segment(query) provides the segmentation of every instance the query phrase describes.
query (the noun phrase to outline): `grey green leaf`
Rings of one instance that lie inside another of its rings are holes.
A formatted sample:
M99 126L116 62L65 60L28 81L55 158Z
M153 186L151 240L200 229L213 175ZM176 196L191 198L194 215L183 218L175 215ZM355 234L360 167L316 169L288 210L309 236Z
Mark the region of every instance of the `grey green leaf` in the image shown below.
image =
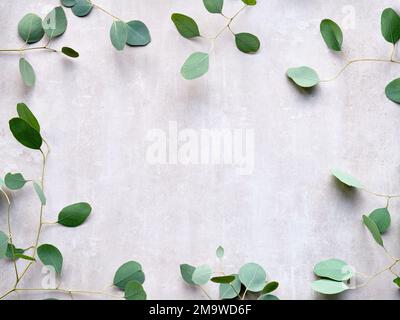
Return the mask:
M259 265L255 263L248 263L241 267L239 274L239 278L241 282L249 291L256 292L262 291L265 285L266 281L266 273L264 269Z
M319 77L315 70L311 68L304 66L301 67L288 69L287 74L287 75L294 83L300 87L305 88L310 88L316 86L320 81Z
M128 38L128 27L126 23L122 21L118 20L117 20L113 22L113 23L110 30L110 38L113 45L116 49L120 51L123 50L127 42Z
M192 281L197 285L205 285L210 279L212 275L212 269L207 265L203 265L201 266L196 268L193 273L192 276Z
M11 190L18 190L24 187L24 185L29 181L25 180L25 179L21 173L14 173L16 174L11 173L7 173L4 179L6 187Z
M77 0L61 0L62 5L66 7L70 7L69 8L74 6L75 4L76 6Z
M20 58L19 63L19 67L21 76L25 84L30 87L34 85L35 83L36 78L35 73L31 64L24 58Z
M261 300L276 301L280 300L277 296L269 294L263 294L265 295L261 295L257 300Z
M222 259L224 256L224 248L221 246L219 246L216 251L216 256L220 259Z
M384 247L383 238L382 240L381 234L378 227L374 221L367 216L363 215L363 221L365 225L368 229L372 235L374 239L380 246Z
M0 231L0 259L2 259L6 256L8 245L9 238L4 232Z
M331 279L337 281L343 281L348 280L355 275L354 270L346 262L339 259L329 259L320 262L315 265L314 269L314 273L319 277Z
M345 283L336 281L321 279L323 280L318 280L313 282L312 285L312 289L315 291L323 294L330 295L338 294L345 291L349 289L349 288Z
M18 32L20 36L26 43L30 44L38 42L43 38L45 32L42 26L42 19L38 16L37 15L32 13L28 13L21 19L18 25Z
M140 284L143 284L145 280L145 276L142 270L142 267L138 262L134 261L129 261L120 266L116 272L114 277L113 284L117 287L121 289L124 289L129 282L134 281Z
M337 169L333 169L331 172L332 175L341 182L346 185L350 187L357 188L363 188L363 186L357 179L346 173L342 171Z
M236 298L239 294L241 290L241 283L238 275L236 274L232 276L236 277L235 278L235 280L229 284L220 284L219 291L220 298L223 300L228 299L232 299Z
M129 21L127 24L128 33L127 40L127 44L130 46L144 46L150 43L151 42L151 38L149 30L145 24L141 21L134 20L136 21Z
M92 11L93 7L93 6L89 1L85 0L77 0L76 4L71 9L74 15L80 17L84 17L88 15Z
M191 55L188 58L183 65L181 69L181 73L183 77L187 80L192 80L200 77L207 73L209 68L209 55L206 53L200 52L196 52Z
M204 5L208 12L213 13L222 13L223 6L224 2L224 0L203 0Z
M67 27L67 20L64 9L60 6L55 8L43 19L43 21L42 26L47 36L51 39L62 35L66 31Z
M37 182L33 182L33 186L36 193L42 205L45 206L46 204L46 198L44 193L41 187Z
M369 218L373 221L374 221L378 228L381 234L385 233L390 226L391 222L391 217L389 212L387 208L381 208L375 210L369 214Z
M37 248L37 253L40 260L45 266L48 266L53 267L58 274L62 272L63 258L61 253L55 246L48 244L43 244Z
M400 78L399 78L392 81L387 85L385 89L385 93L388 99L396 103L399 103L400 105Z
M185 282L191 285L195 285L195 284L192 279L193 275L194 272L196 268L193 266L186 264L181 264L180 267L181 276Z

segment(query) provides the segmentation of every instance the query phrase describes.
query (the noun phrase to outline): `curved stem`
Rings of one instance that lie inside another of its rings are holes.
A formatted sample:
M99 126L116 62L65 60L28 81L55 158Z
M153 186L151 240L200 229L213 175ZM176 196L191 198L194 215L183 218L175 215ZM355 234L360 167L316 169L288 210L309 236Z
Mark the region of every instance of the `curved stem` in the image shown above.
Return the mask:
M110 16L114 19L117 20L121 20L121 21L123 20L119 18L103 8L93 2L94 1L89 0L89 1L93 6L106 14Z
M370 277L367 281L360 285L355 287L354 289L362 288L363 287L367 285L373 280L380 275L387 271L391 271L393 274L393 270L392 270L400 261L400 259L396 259L391 265L380 271Z
M208 298L210 300L212 300L211 296L210 296L204 288L200 285L198 285L198 286Z
M110 294L103 291L99 291L81 290L75 290L59 288L51 288L47 289L41 288L17 288L13 291L20 291L33 292L31 291L40 292L60 292L71 295L71 298L73 294L88 294L103 295L116 298L122 299L123 297L116 295Z

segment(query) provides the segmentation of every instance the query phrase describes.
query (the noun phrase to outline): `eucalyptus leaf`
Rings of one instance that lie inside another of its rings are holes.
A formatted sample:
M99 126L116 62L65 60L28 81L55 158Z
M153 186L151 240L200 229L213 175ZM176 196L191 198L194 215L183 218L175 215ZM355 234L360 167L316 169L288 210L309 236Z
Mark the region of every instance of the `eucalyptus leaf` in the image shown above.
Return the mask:
M127 24L128 34L126 43L130 46L144 46L150 43L151 42L151 38L149 30L145 24L141 21L133 20L135 21L129 21Z
M6 256L8 245L9 238L4 232L0 231L0 259L2 259Z
M342 171L337 169L333 169L331 172L332 175L341 182L349 187L358 188L363 188L363 186L357 179L346 173Z
M182 66L181 71L182 76L187 80L192 80L200 77L207 73L209 68L209 54L201 52L196 52L189 56L189 57Z
M142 285L136 281L129 281L124 288L125 294L124 296L126 300L146 300L147 296Z
M116 272L114 277L113 284L117 287L121 289L124 289L129 282L134 281L140 284L143 284L145 280L145 276L142 270L142 267L138 262L134 261L129 261L120 266Z
M331 279L337 281L345 281L351 279L355 275L354 270L346 262L339 259L329 259L320 262L314 266L314 273L319 277Z
M386 86L385 93L388 99L396 103L399 103L400 105L400 78L396 79L391 82Z
M40 126L38 121L34 115L25 103L18 103L17 106L17 111L19 118L20 118L25 121L34 129L39 132L40 132Z
M175 14L172 14L171 18L177 29L180 34L184 37L189 39L192 38L200 36L200 32L197 24L191 17L181 14L177 13L173 13Z
M260 42L258 38L254 35L249 33L237 33L239 34L235 34L235 41L237 48L241 51L245 53L254 53L258 51L260 47Z
M64 9L60 6L55 8L44 18L42 25L45 32L47 36L51 39L62 35L66 31L67 27L67 20Z
M381 234L385 233L390 226L391 222L391 217L389 212L387 208L381 208L375 210L369 214L369 218L373 221L374 221L378 228Z
M323 294L330 295L338 294L345 291L349 289L349 288L345 283L336 281L321 279L323 280L318 280L313 282L312 285L312 289L315 291Z
M274 281L267 283L261 292L262 295L265 295L270 293L274 291L279 287L279 283L275 281Z
M84 17L88 15L92 11L93 7L93 6L89 1L85 0L77 0L76 3L71 9L74 15L80 17Z
M24 255L25 254L15 253L15 255L14 255L16 259L22 259L24 260L36 262L36 259L30 256Z
M6 187L11 190L18 190L24 187L24 185L29 181L25 180L25 179L21 173L14 173L16 174L11 173L7 173L4 179Z
M389 42L389 43L396 44L400 38L400 18L396 11L391 8L386 8L383 12L381 16L381 31L383 36L385 40Z
M28 13L21 19L18 25L18 32L21 38L28 44L39 42L43 37L45 32L42 26L42 19L37 15L32 13Z
M61 52L65 55L72 58L77 58L79 57L79 53L73 49L69 47L62 47Z
M263 294L265 295L261 295L257 300L261 300L276 301L280 300L277 296L269 294Z
M38 183L34 182L33 181L33 186L36 193L42 205L45 206L46 204L46 198L44 193L41 187Z
M42 138L39 132L32 128L26 121L19 118L14 118L9 121L9 126L12 133L16 140L26 147L35 150L39 150L42 144Z
M19 63L19 67L21 76L25 84L30 87L34 85L35 83L36 78L35 73L31 64L24 58L20 58Z
M225 276L215 277L211 278L211 281L215 283L222 284L227 284L231 283L235 280L235 276L233 275L229 276Z
M76 6L77 0L61 0L61 4L66 7L70 7L69 8L74 6L75 4Z
M128 38L128 29L127 24L122 21L118 20L117 20L113 22L113 23L110 30L110 38L113 45L116 49L120 51L123 50L127 42Z
M185 282L191 285L195 285L195 284L192 279L193 275L194 272L196 268L193 266L186 264L181 264L180 267L181 276Z
M253 6L257 4L257 0L243 0L241 1L247 5Z
M202 265L204 266L197 267L194 271L192 275L192 281L197 285L205 285L210 279L212 275L212 269L207 265Z
M79 226L84 223L89 216L92 210L91 206L87 203L81 202L83 203L77 203L66 207L62 209L58 216L58 220L57 223L67 227L75 227Z
M315 70L311 68L304 66L301 67L288 69L287 74L287 75L294 83L300 87L305 88L310 88L316 86L320 81L319 77Z
M223 300L228 299L232 299L236 298L239 294L241 290L241 283L238 275L236 274L232 276L236 277L235 278L235 280L229 284L220 284L219 291L220 298Z
M393 281L399 288L400 286L400 277L399 277L395 279Z
M7 258L13 261L18 260L17 254L18 255L24 254L25 250L20 248L16 248L14 245L9 243L7 248L7 252L6 254Z
M374 221L367 216L363 215L363 221L365 225L368 229L372 235L374 239L380 246L384 247L383 238L382 240L381 234L378 227Z
M219 246L216 251L216 256L220 259L222 259L224 256L224 248L221 246Z
M256 292L262 291L265 286L266 278L266 273L264 269L260 265L253 263L248 263L241 267L239 274L239 278L241 282L249 291Z
M37 248L37 253L40 260L45 266L48 266L53 267L58 274L62 272L63 258L61 253L55 246L48 244L43 244Z
M203 0L204 5L208 12L213 13L222 13L223 6L224 2L224 0Z
M320 27L320 31L323 38L325 42L328 47L329 48L335 51L341 51L343 40L343 34L341 29L338 24L337 24L333 21L329 19L326 19L321 22Z

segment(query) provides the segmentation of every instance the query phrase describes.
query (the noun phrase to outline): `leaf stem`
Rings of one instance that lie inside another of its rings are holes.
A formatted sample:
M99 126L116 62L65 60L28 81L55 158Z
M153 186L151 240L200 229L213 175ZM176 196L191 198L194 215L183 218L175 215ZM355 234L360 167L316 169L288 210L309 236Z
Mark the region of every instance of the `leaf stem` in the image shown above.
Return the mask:
M200 285L198 285L198 286L208 298L210 300L212 300L211 296L210 296L204 288Z
M100 6L96 4L91 0L88 0L93 6L106 14L110 16L114 19L116 20L120 20L123 21L123 20L114 15Z
M9 49L0 49L0 52L5 52L3 53L10 52L16 52L20 53L28 51L41 50L45 50L53 52L59 52L56 49L45 46L41 46L39 47L32 47L16 49L17 48Z

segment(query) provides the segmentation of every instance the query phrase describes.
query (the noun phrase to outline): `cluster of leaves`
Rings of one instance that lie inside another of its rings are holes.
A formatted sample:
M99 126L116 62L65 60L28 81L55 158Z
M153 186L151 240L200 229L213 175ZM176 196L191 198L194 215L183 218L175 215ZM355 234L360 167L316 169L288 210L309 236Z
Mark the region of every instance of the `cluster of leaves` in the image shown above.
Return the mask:
M298 86L302 88L311 88L317 85L321 82L325 82L335 80L351 63L366 61L390 62L398 64L400 63L399 61L394 60L395 47L400 38L400 17L395 10L391 8L386 8L381 15L381 31L384 39L393 45L393 52L390 59L361 59L348 61L344 68L332 79L328 80L321 80L319 76L315 70L307 66L303 66L296 68L289 68L286 75ZM339 53L342 49L343 41L343 33L339 25L335 22L329 19L324 19L320 25L320 30L322 37L328 48ZM387 98L394 102L400 103L400 78L398 78L389 83L386 88L385 91Z
M260 40L253 34L244 32L240 33L234 33L231 28L231 24L241 10L231 18L229 18L223 14L222 9L223 11L224 0L203 0L204 5L208 12L212 14L219 14L228 20L228 23L222 31L213 38L209 38L213 41L221 35L224 30L229 29L234 36L237 48L242 52L249 54L257 52L260 47ZM200 77L209 71L209 57L210 53L202 52L195 52L188 57L181 69L181 73L184 78L188 80L192 80ZM186 15L178 13L173 13L171 18L181 36L187 39L193 39L199 37L207 38L201 35L198 25L194 19ZM253 6L257 4L256 0L241 0L246 6Z
M141 21L136 20L125 22L96 5L92 1L86 0L61 0L62 5L71 9L73 14L78 17L85 17L89 15L94 7L96 7L112 17L114 20L110 29L110 37L112 45L118 50L120 51L124 49L126 45L133 46L145 46L151 42L151 38L150 33L146 25Z
M26 45L30 45L39 42L46 36L47 38L47 42L45 46L41 47L33 47L22 48L19 50L9 50L12 51L20 51L21 55L19 62L19 67L22 78L24 82L27 86L34 86L36 78L34 70L32 66L25 57L23 57L22 53L29 50L42 49L57 52L57 50L48 47L51 40L64 34L67 28L68 22L64 11L62 7L55 7L44 19L33 13L28 13L21 19L18 25L18 32L20 37L24 40ZM69 47L62 47L61 52L68 57L75 58L79 57L79 53Z
M323 294L337 294L350 289L347 282L356 275L352 267L347 263L339 259L329 259L318 263L313 270L316 276L323 278L312 283L312 288L316 291ZM386 207L376 209L367 215L362 216L363 225L368 229L376 243L383 248L385 248L382 236L388 229L391 224L391 216L389 210L389 201L393 198L398 198L398 196L384 195L371 192L367 190L359 180L348 174L340 170L334 169L331 174L341 183L350 188L362 190L379 197L383 197L387 199L387 203ZM393 261L390 267L385 269L384 271L390 270L396 277L393 282L400 288L400 277L391 269L400 262L400 259L392 258Z
M29 268L26 268L24 273L19 274L16 265L16 261L20 259L29 261L31 263L36 263L36 254L42 263L46 266L52 267L59 276L61 274L64 260L62 254L58 248L51 244L44 244L38 245L41 227L45 223L42 219L42 211L41 209L40 225L36 239L37 243L27 249L18 248L12 238L10 221L8 216L9 235L0 230L0 259L7 258L12 261L15 266L16 276L16 283L14 287L9 293L19 290L30 290L28 289L18 289L19 282ZM47 142L42 138L40 125L37 119L25 103L19 103L17 106L17 112L18 116L9 121L9 127L11 132L17 141L27 148L40 151L45 158L42 148L42 144ZM121 266L117 271L114 278L113 285L118 288L124 290L124 297L128 300L141 300L146 299L146 294L143 288L145 277L140 264L134 261L129 261ZM88 203L82 202L67 206L59 212L57 221L49 224L73 228L80 226L87 220L91 213L92 209ZM21 173L7 173L3 179L0 178L0 188L9 203L9 209L11 204L8 196L2 187L7 187L9 191L16 191L22 189L27 183L31 182L43 208L46 204L46 199L43 189L43 179L40 183L33 180L25 179ZM67 290L61 290L71 294L74 292ZM32 254L26 253L32 249ZM57 286L54 291L60 290Z
M220 299L243 299L246 297L246 293L251 292L257 295L259 300L279 300L277 296L270 294L278 288L279 284L275 281L267 282L267 276L265 270L259 265L255 263L248 263L241 267L238 274L233 274L227 275L222 272L218 272L219 276L212 277L214 273L210 266L204 265L197 267L187 264L180 265L181 276L186 283L193 286L201 286L205 285L210 281L219 285L219 293ZM224 250L222 247L218 247L216 251L217 257L222 260L224 256Z

